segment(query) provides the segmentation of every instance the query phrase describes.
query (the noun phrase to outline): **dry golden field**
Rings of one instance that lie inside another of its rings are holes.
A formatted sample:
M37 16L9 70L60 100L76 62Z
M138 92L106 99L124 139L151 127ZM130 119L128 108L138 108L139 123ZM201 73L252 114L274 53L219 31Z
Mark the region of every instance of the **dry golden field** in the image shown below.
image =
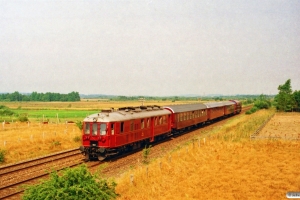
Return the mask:
M53 124L31 123L25 123L15 122L9 124L1 125L0 130L0 149L5 150L5 163L1 164L8 164L13 163L32 158L45 155L56 152L73 148L79 148L81 141L81 132L79 128L74 124Z
M130 169L117 179L117 192L121 195L118 199L286 199L286 192L291 191L300 191L300 142L288 140L250 140L250 136L260 125L265 120L272 115L274 111L261 110L251 115L240 115L231 120L223 126L214 128L210 134L209 139L206 134L205 145L201 130L195 137L196 140L188 145L181 145L180 149L175 150L166 154L162 157L152 161L149 165L138 164ZM289 132L289 127L285 127L285 131Z

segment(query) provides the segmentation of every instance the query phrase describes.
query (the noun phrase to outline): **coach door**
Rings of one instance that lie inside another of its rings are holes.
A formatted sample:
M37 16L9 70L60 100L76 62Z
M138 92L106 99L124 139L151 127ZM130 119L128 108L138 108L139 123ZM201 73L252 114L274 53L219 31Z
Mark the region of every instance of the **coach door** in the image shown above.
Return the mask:
M116 135L115 137L116 129L116 123L115 122L111 122L110 125L110 146L113 147L115 146L116 142Z
M155 117L151 117L150 122L150 142L153 142L154 140L154 125Z

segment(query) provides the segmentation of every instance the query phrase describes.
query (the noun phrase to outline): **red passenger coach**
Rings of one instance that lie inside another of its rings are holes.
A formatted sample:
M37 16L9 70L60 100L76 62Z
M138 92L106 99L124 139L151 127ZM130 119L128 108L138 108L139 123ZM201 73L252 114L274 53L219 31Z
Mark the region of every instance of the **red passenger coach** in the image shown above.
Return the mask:
M191 126L195 126L206 122L207 120L207 106L201 103L196 103L198 104L191 104L173 105L165 106L163 107L171 112L172 112L171 118L172 126L172 132L175 133L179 131L183 131L186 128Z
M208 118L206 119L211 120L224 116L225 111L224 110L224 103L222 102L211 102L207 103L204 103L204 106L205 104L207 108Z
M223 102L224 106L224 115L233 115L235 112L235 104L236 106L235 102L231 101L225 101L227 102Z
M140 147L156 140L166 137L171 131L171 123L170 112L158 106L141 106L139 107L127 107L116 110L105 110L99 113L91 115L85 118L83 122L83 137L82 135L83 145L79 148L83 154L87 156L87 159L98 158L99 160L103 160L108 156L132 150Z

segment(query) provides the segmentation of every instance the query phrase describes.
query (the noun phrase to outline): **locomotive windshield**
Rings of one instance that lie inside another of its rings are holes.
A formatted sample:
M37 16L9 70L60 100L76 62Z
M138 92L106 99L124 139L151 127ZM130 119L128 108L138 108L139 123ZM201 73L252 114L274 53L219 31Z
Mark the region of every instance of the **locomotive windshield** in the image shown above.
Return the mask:
M90 123L85 123L85 129L84 133L86 134L90 134Z
M93 123L92 130L92 135L97 135L97 123Z
M107 125L104 123L103 122L100 126L100 135L106 135L106 131Z

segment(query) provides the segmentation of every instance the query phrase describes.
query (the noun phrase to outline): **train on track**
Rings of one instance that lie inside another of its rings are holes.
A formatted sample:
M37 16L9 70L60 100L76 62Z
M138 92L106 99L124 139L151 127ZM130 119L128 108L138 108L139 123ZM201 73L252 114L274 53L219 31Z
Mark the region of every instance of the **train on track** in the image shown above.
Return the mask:
M231 116L240 113L242 108L241 102L237 100L228 100L230 101L188 104L172 105L160 107L155 105L151 106L125 107L117 109L103 110L101 112L87 116L83 121L82 144L79 149L88 160L94 159L103 160L110 156L127 152L137 149L154 142L174 135L183 133L192 128L200 127L205 124Z

